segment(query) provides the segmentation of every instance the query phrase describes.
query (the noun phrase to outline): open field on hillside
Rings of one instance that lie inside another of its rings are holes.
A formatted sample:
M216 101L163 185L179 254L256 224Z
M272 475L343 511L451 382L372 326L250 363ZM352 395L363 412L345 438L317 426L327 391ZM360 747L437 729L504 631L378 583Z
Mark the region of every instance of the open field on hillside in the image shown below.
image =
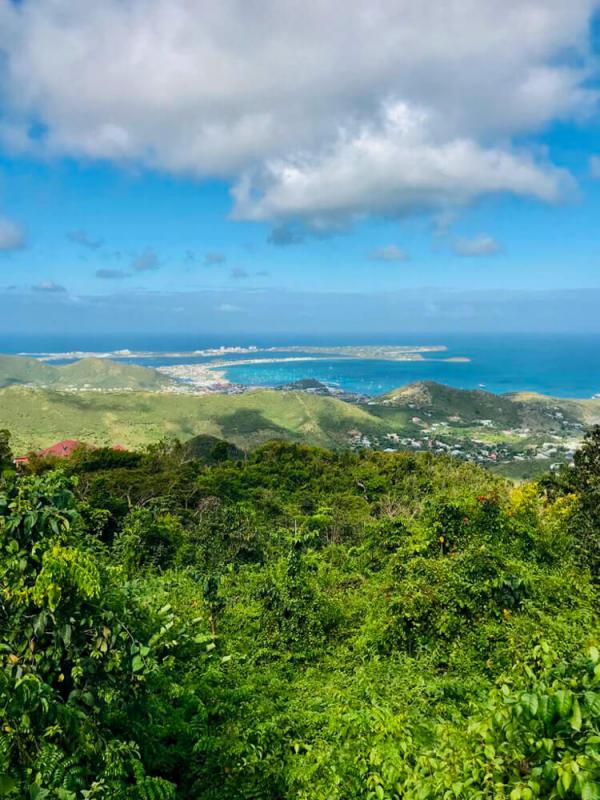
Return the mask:
M94 444L108 444L118 442L130 447L148 444L169 435L185 439L200 433L208 433L228 439L244 447L250 447L273 438L282 438L336 447L347 445L350 431L385 434L388 425L361 408L332 398L318 397L300 393L284 393L265 390L235 396L215 395L175 395L156 393L64 393L20 387L0 389L0 427L11 429L15 450L22 450L43 447L63 438L76 438Z
M112 390L117 389L159 391L172 385L172 380L154 369L120 362L104 358L84 358L69 364L57 366L47 364L36 359L14 356L0 355L0 387L24 385L42 388Z

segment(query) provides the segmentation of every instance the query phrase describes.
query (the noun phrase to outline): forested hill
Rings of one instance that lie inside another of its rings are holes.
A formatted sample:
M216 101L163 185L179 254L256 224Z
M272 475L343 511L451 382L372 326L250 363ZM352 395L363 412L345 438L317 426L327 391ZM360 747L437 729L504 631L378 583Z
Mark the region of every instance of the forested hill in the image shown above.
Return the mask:
M6 435L0 441L0 688L0 796L56 800L176 798L199 800L267 798L271 800L478 800L482 798L593 800L600 796L600 664L597 590L600 576L600 431L594 430L569 469L517 488L474 465L430 454L329 451L293 443L271 442L247 455L213 437L187 443L161 442L136 452L81 449L66 461L34 460L22 475L14 475Z

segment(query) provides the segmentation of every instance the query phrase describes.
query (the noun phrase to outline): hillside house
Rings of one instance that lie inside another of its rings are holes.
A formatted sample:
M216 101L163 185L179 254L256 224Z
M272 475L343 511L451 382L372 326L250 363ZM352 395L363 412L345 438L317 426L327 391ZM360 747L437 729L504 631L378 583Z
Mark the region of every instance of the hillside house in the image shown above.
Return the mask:
M77 440L67 439L61 441L41 450L35 452L35 455L40 458L52 457L59 458L67 458L71 456L76 449L84 445L83 443ZM14 463L17 468L27 465L30 459L29 455L15 457ZM124 451L127 449L121 444L116 444L111 449L119 451ZM85 445L88 449L97 449L93 446Z

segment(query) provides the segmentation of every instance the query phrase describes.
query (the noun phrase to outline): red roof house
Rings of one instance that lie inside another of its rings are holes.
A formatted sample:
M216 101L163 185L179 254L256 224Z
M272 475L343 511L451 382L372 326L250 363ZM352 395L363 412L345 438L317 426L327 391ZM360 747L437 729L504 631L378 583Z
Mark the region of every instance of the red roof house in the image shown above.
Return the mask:
M59 457L69 457L81 445L80 441L67 439L53 445L38 452L37 455L42 458L50 456Z
M50 457L66 458L70 457L77 448L84 444L77 440L66 439L55 444L49 447L36 452L36 455L41 458ZM17 467L28 464L30 459L28 455L15 457L14 462ZM111 448L118 451L126 451L127 448L121 444L117 444ZM87 445L88 449L95 449L94 447Z

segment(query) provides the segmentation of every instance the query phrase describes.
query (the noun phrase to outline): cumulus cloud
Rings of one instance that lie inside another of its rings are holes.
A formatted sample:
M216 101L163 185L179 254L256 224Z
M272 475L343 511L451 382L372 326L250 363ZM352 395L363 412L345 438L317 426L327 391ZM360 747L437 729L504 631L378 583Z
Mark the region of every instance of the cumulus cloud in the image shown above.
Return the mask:
M226 259L226 255L220 251L210 251L205 254L204 261L205 265L219 265L225 263Z
M20 225L9 219L0 217L0 252L5 252L14 250L23 247L25 243L25 234L23 229Z
M43 293L65 293L67 288L53 281L43 281L31 287L33 291Z
M98 250L103 244L103 240L93 238L84 230L79 229L68 232L67 237L71 242L91 250Z
M152 247L148 247L133 258L131 264L133 269L140 272L156 270L160 267L161 263L156 251Z
M455 239L452 243L452 248L455 254L462 257L478 257L489 256L497 254L502 250L501 244L493 237L486 235L480 235L471 239L461 238Z
M234 304L226 303L221 303L216 309L217 311L225 313L238 313L244 310L241 307Z
M154 0L107 0L93 4L70 0L23 0L0 4L0 88L3 113L0 134L6 146L50 154L105 159L200 177L217 176L234 181L234 217L253 220L300 220L320 229L368 214L401 215L464 204L488 192L510 192L553 201L560 193L564 175L535 152L514 149L510 141L555 119L587 115L596 103L588 29L598 0L402 0L346 0L341 14L339 4L310 0L305 3L262 2L259 8L242 0Z
M559 196L562 187L570 182L567 173L551 165L537 162L529 155L504 148L482 146L471 138L459 137L444 141L435 138L427 114L401 103L387 106L381 126L370 125L350 136L342 134L331 148L321 154L270 162L261 172L240 182L234 190L236 218L263 221L279 217L304 220L313 230L360 218L370 213L402 217L420 211L438 211L452 205L465 205L482 195L504 192L533 196L545 201L555 201Z
M106 268L102 268L97 270L95 274L97 279L110 280L117 280L126 278L128 275L125 271L121 270Z
M391 244L374 250L370 255L370 259L376 261L392 262L397 261L407 261L409 257L408 253L403 249L393 244Z

